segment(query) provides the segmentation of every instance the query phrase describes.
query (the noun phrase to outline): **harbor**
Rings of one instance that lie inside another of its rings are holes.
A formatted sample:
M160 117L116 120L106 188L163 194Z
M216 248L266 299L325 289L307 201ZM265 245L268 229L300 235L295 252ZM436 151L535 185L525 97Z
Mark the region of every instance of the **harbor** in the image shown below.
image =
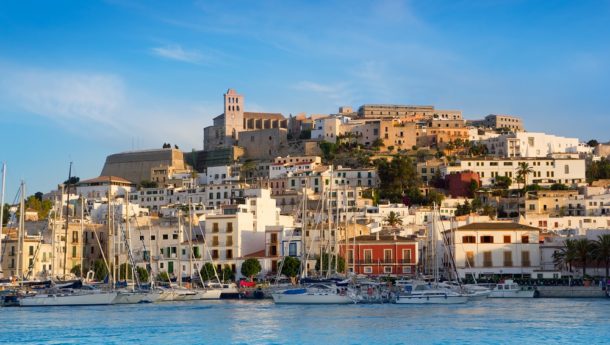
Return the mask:
M39 308L0 308L0 322L5 325L0 343L38 344L43 343L82 344L121 344L144 343L148 344L189 343L222 344L314 344L461 343L605 343L610 336L610 330L607 326L607 311L610 304L609 299L488 299L484 301L453 305L415 306L380 304L318 305L275 305L269 300L235 300L197 301L128 305Z

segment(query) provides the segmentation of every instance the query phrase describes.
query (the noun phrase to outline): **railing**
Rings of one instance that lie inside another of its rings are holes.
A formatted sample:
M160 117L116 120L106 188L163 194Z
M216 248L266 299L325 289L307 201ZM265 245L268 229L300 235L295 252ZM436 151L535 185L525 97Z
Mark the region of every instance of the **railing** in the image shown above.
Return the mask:
M484 261L483 263L483 267L492 267L493 265L491 261Z
M504 266L507 267L512 267L513 265L512 259L511 261L504 261Z
M522 261L522 266L525 267L530 267L531 265L531 261L527 260L523 260L525 261Z

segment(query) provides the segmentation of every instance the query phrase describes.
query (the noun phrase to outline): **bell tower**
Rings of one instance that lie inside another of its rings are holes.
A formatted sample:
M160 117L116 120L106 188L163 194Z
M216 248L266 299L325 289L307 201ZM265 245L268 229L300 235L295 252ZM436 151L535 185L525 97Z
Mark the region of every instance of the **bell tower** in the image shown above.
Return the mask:
M244 104L244 96L239 94L233 89L229 89L224 95L224 121L226 141L228 145L233 145L237 143L239 132L244 130L244 118L243 114Z

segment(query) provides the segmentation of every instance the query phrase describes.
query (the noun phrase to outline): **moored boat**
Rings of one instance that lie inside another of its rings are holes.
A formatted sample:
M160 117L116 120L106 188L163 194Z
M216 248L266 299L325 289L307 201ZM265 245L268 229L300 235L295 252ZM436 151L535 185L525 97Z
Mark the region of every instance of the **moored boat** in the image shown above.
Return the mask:
M31 296L24 296L19 299L20 306L25 307L48 306L68 306L91 305L108 305L112 304L117 295L117 292L111 292L87 290L58 290L55 292L50 292L42 294L38 294Z
M287 289L272 293L272 298L276 304L348 304L356 302L356 296L346 288L333 286L324 284L316 284L303 288Z
M520 286L512 280L507 280L497 284L491 292L489 296L491 298L533 298L536 294L536 290L532 287L524 287Z
M466 303L469 299L467 295L453 291L451 289L439 287L434 287L430 284L424 283L413 283L411 284L405 284L404 289L399 292L396 297L395 303L400 304L457 304Z

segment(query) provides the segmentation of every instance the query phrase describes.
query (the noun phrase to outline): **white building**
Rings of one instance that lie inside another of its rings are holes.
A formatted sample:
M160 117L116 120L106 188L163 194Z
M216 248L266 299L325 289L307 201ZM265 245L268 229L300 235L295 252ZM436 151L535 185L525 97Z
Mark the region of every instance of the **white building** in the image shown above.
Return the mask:
M532 276L535 270L540 270L540 258L539 245L540 229L514 223L474 223L462 226L454 230L449 230L445 233L449 238L459 277L465 278L470 275L476 277L494 275L505 275Z
M481 141L488 149L489 154L506 158L514 157L531 158L547 157L556 153L579 153L583 150L579 142L578 138L571 138L558 136L544 133L526 132L517 132L515 133L509 133L500 135L494 138L489 138Z
M505 176L511 178L513 185L517 185L517 173L520 163L526 163L533 169L533 173L527 176L527 184L538 184L542 186L549 186L555 183L565 184L569 186L578 186L586 184L585 167L585 160L572 158L497 158L493 159L485 158L466 158L461 160L455 165L446 166L441 168L441 174L444 176L453 172L472 171L478 174L483 187L493 186L496 176Z
M316 119L314 122L314 127L311 132L311 139L320 140L331 142L335 142L337 137L345 133L345 130L342 125L350 122L350 118L345 116L337 115L332 115L330 116Z
M115 196L125 196L127 193L131 193L135 191L135 184L120 177L112 176L101 176L96 178L81 181L76 184L76 193L79 195L91 200L98 200L107 199L108 195Z

